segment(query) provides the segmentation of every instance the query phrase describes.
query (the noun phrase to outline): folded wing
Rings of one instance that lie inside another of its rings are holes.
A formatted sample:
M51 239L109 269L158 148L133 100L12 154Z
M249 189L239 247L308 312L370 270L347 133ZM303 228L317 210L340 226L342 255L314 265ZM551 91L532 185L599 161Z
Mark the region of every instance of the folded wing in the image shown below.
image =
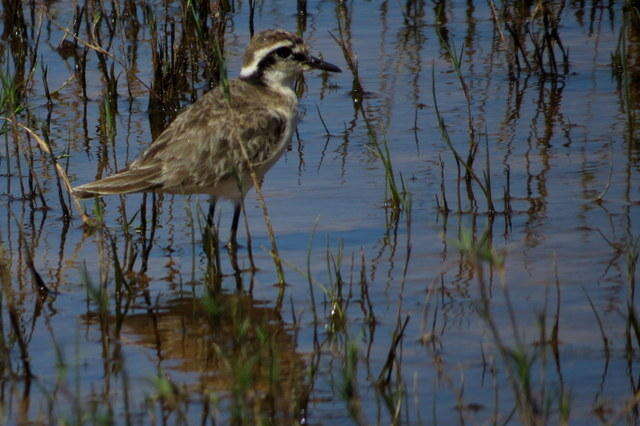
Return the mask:
M248 166L241 148L242 143L253 168L269 161L283 149L283 139L288 130L285 116L241 101L247 98L238 93L233 97L243 104L230 105L219 96L219 90L208 93L180 114L154 142L125 170L111 176L74 188L74 193L80 198L147 191L179 193L210 193L212 188L231 178L246 175Z

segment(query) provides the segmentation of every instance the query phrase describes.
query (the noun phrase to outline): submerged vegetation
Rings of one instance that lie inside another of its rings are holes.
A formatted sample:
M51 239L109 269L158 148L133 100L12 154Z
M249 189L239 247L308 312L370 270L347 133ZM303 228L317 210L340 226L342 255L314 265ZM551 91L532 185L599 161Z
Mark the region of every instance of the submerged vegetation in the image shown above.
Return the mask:
M640 256L640 147L637 122L640 99L640 11L634 2L492 1L411 0L403 2L224 0L38 2L3 0L0 51L0 224L0 417L5 423L112 424L279 424L336 422L362 424L638 424L640 420L640 312L637 291ZM343 75L295 83L301 97L301 120L288 154L256 188L243 211L241 247L225 246L226 214L206 218L204 199L147 193L81 202L70 194L71 185L99 178L126 166L182 109L212 87L229 84L250 34L274 25L295 31L345 67Z

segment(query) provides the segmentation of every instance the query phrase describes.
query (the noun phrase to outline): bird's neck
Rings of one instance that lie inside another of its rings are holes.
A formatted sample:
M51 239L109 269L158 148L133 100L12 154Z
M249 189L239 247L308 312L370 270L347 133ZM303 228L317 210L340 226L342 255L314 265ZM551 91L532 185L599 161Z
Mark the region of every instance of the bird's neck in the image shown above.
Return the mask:
M297 98L295 93L293 89L295 82L295 75L291 74L286 74L279 71L272 71L264 73L263 77L263 81L266 86L275 91L284 95L288 98L292 100L297 102Z
M287 73L277 70L271 70L260 73L255 73L252 75L246 77L241 75L241 79L249 83L264 87L284 96L289 101L295 104L297 103L297 97L293 89L297 75L292 73Z

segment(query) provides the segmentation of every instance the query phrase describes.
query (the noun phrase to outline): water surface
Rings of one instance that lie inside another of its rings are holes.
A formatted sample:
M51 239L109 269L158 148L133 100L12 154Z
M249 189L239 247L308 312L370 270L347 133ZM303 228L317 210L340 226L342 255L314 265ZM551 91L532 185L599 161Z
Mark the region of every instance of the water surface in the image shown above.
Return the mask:
M278 282L259 200L253 191L245 202L256 272L251 272L244 227L235 267L225 247L233 208L225 203L218 210L220 270L202 248L206 197L131 195L83 203L92 217L101 216L106 229L85 230L63 188L61 192L72 217L66 220L51 159L18 128L7 127L0 162L2 177L0 242L7 274L3 282L2 323L2 414L8 423L100 422L133 423L262 422L271 423L520 423L527 420L525 407L535 407L534 419L550 423L593 424L601 421L637 424L639 330L635 326L639 209L637 114L637 28L619 4L550 3L568 59L566 71L556 44L557 68L514 70L514 45L506 26L518 23L515 17L494 20L489 2L307 2L306 26L291 2L273 1L235 3L222 27L208 17L208 33L194 35L190 2L126 2L103 6L65 2L22 4L23 34L6 4L2 47L5 76L28 87L16 120L47 136L56 157L76 185L116 171L134 159L178 109L217 83L216 62L203 53L220 29L228 73L235 76L250 33L250 16L256 30L279 27L301 32L315 51L345 71L336 75L308 74L300 104L300 123L289 150L266 177L263 190L284 268L286 287ZM469 146L469 113L479 148L473 167L480 180L489 175L495 211L491 211L478 183L471 183L475 204L438 125L434 96L454 148L466 156ZM394 210L385 169L374 145L387 146L396 184L405 187L403 202ZM78 20L77 56L64 57L58 48L78 13L76 7L87 7ZM176 73L168 62L154 72L157 54L173 42ZM351 47L358 69L360 92L339 43ZM468 105L446 43L460 55ZM475 258L465 251L464 239L474 240ZM536 16L528 18L534 35L541 27ZM525 40L529 61L534 56L530 38ZM179 61L189 62L178 79ZM100 59L96 43L109 52Z

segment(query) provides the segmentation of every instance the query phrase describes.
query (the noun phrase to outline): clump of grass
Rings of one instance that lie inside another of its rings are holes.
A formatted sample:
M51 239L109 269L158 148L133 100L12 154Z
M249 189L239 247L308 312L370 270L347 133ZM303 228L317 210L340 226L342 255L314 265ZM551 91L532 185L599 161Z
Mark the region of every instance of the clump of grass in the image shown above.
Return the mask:
M397 218L408 202L409 193L406 187L402 174L395 171L386 134L379 138L378 133L364 106L364 97L365 91L361 81L359 73L358 62L351 43L349 14L345 3L339 3L337 7L337 20L340 37L330 34L341 49L348 67L353 77L353 81L351 93L356 111L362 116L367 130L370 151L381 161L385 174L386 205L391 211L392 218Z
M561 2L538 1L529 3L502 3L502 8L498 11L494 3L490 0L493 22L499 33L503 43L509 43L509 49L506 49L510 75L514 78L519 78L522 72L531 73L537 73L543 76L549 75L554 76L566 75L569 71L569 54L562 41L560 35L561 21L564 10L565 3Z
M528 347L522 340L505 278L506 254L494 249L488 231L477 240L469 231L462 231L455 243L474 272L479 288L479 301L477 307L478 313L488 328L494 344L499 353L516 401L516 410L521 422L528 425L536 425L549 423L552 413L549 401L556 400L555 413L560 423L567 424L571 413L570 394L562 388L554 397L547 398L544 385L537 392L534 377L534 369L540 357L540 352ZM497 270L500 277L503 294L515 343L507 344L492 308L492 300L484 264L492 270ZM546 324L545 311L539 321L542 328ZM540 343L543 349L549 342L545 341ZM546 329L541 329L541 335L546 336Z
M359 425L364 425L368 424L364 415L360 398L357 373L359 351L357 343L352 339L347 337L344 342L344 348L341 383L340 384L340 394L347 404L348 410L351 417L354 422Z
M4 70L0 68L0 116L14 117L24 110L21 91L15 81L15 78L10 77L11 74L8 69ZM6 127L7 123L3 122L0 128L0 134L6 133Z
M626 115L627 137L630 143L635 143L636 139L636 109L634 97L635 73L631 66L629 44L630 32L640 24L640 10L637 5L630 1L625 1L622 11L622 20L616 48L611 57L612 73L616 79L619 88L622 106Z
M473 168L479 145L473 123L473 118L471 114L471 100L469 96L465 81L460 68L462 52L461 49L459 54L446 43L455 70L464 93L466 101L468 118L468 133L469 141L466 161L456 148L450 136L445 122L438 105L435 84L435 67L432 68L432 94L438 127L443 140L453 155L458 169L463 168L466 174L465 180L467 187L466 193L470 206L470 210L474 213L477 209L476 198L472 186L472 181L478 186L484 196L488 213L492 215L496 213L492 194L491 183L491 173L488 146L488 141L486 153L487 157L485 170L481 179ZM448 209L443 183L442 188L443 208ZM458 199L458 212L462 212L462 207ZM460 179L458 179L458 188L460 184ZM444 176L442 180L444 183Z
M34 138L37 143L37 146L46 154L50 157L56 171L58 179L61 180L65 188L71 197L80 216L80 217L85 225L90 225L90 219L86 214L84 208L73 194L72 187L66 172L53 154L50 145L45 140L29 127L12 119L5 117L0 117L0 119L11 123L25 131L30 136ZM60 193L61 205L65 205Z
M326 256L327 271L330 281L328 286L324 287L325 296L329 306L329 315L327 323L327 329L330 335L334 335L346 331L347 322L347 318L346 314L348 309L349 301L345 294L345 282L342 276L343 246L341 242L336 253L332 253L327 247Z
M87 300L95 305L98 311L98 315L102 324L106 327L110 310L110 299L105 285L95 285L89 275L86 264L84 264L81 271L81 282L86 291Z
M167 415L166 412L174 414L176 417L174 421L178 424L186 424L187 420L186 414L184 406L188 403L187 393L167 375L164 371L160 371L157 376L150 379L153 391L147 398L147 406L149 411L154 404L159 404L163 413L163 417Z

